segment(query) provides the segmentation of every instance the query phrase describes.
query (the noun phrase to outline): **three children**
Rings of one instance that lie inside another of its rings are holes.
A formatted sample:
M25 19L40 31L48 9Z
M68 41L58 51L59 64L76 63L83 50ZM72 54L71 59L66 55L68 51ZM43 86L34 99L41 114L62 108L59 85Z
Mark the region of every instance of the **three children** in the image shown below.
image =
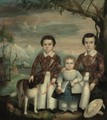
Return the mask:
M96 41L96 37L95 35L91 33L86 33L88 34L85 34L82 40L82 42L86 49L86 52L78 56L80 57L77 58L77 62L74 57L70 56L65 57L64 62L64 67L61 71L61 60L59 56L54 52L54 47L56 43L56 42L53 36L48 35L43 37L41 41L41 44L43 48L43 52L39 53L34 62L32 66L30 80L29 78L29 82L34 80L34 75L38 74L37 73L37 66L40 65L42 73L44 74L42 83L38 85L40 92L39 92L37 97L38 99L37 103L38 109L50 109L52 110L56 108L57 106L57 99L59 102L59 109L63 111L67 111L68 110L72 112L78 111L78 107L80 98L82 91L84 82L82 76L78 70L75 69L78 69L80 64L82 63L84 68L84 72L83 77L86 71L87 73L88 71L91 76L89 76L90 92L92 90L98 82L104 72L104 63L102 55L95 50ZM53 96L53 94L56 90L58 94L57 96ZM47 87L50 88L46 91ZM46 92L45 94L40 94L42 93ZM57 87L56 85L55 83L57 83Z

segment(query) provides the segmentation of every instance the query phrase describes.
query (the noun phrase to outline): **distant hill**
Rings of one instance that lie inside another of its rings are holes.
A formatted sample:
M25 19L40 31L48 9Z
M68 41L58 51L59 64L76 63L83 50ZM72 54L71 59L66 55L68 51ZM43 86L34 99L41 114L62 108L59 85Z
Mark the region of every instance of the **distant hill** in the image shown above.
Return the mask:
M10 53L13 60L16 56L17 54L17 58L20 60L24 60L29 58L29 57L24 50L24 49L16 44L9 44L5 49L5 54L8 58L9 57Z

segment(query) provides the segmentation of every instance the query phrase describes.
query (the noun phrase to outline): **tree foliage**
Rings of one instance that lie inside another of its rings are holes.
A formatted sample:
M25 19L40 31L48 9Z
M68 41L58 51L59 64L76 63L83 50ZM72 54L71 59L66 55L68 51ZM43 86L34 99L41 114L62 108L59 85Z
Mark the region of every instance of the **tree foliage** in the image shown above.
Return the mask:
M0 43L3 42L8 42L12 43L14 40L12 34L8 32L5 26L3 26L0 31ZM6 39L6 41L3 40Z
M17 5L27 10L34 9L38 9L43 8L41 9L51 8L52 7L50 1L51 0L22 0L20 4Z
M22 0L22 3L19 5L22 6L24 8L28 10L34 8L44 8L44 9L46 8L55 9L59 10L62 15L62 12L65 10L70 11L73 15L78 14L80 14L82 16L89 17L91 18L96 22L103 20L104 6L100 7L98 7L95 3L96 0L83 0L84 1L78 0ZM86 2L88 1L88 3ZM93 12L92 10L93 8Z
M0 42L2 45L2 56L4 59L5 55L4 54L4 50L6 45L5 44L6 42L11 43L13 43L14 40L12 34L8 32L6 27L4 26L3 26L0 31Z
M4 26L3 26L0 31L0 41L2 53L2 56L1 57L3 61L1 66L0 67L1 67L0 72L1 70L0 75L0 79L3 80L10 80L11 79L10 70L10 61L11 55L9 56L8 61L6 60L5 55L5 47L8 46L4 43L8 42L6 43L13 43L14 42L13 35L9 32L8 32L6 27Z
M78 14L84 17L88 17L92 19L95 23L95 27L97 32L97 37L98 35L98 28L96 27L99 27L102 32L104 25L103 23L104 19L105 8L107 8L103 4L101 5L97 5L96 2L99 3L99 0L22 0L21 4L19 5L23 8L27 10L32 9L54 9L59 11L61 15L65 10L70 11L72 15L74 15ZM104 0L101 1L103 2L101 3L104 3ZM105 0L106 2L107 0Z

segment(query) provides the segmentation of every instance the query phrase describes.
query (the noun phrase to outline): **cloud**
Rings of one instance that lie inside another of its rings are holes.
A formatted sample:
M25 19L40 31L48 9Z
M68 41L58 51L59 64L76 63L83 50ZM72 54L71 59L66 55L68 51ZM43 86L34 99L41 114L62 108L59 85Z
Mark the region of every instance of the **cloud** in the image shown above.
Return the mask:
M82 17L79 15L72 16L70 12L65 11L62 15L62 17L58 12L54 11L46 11L48 12L38 13L37 12L27 15L19 15L14 17L10 17L0 18L0 25L4 24L3 23L7 25L9 29L14 35L15 41L16 43L21 45L22 46L30 44L34 46L36 48L40 48L40 41L43 36L47 34L50 34L54 36L57 42L56 49L57 51L63 50L67 53L78 53L84 50L84 48L81 43L81 40L83 36L86 32L95 32L95 28L94 27L95 23L89 18L86 18ZM88 22L88 26L87 24Z

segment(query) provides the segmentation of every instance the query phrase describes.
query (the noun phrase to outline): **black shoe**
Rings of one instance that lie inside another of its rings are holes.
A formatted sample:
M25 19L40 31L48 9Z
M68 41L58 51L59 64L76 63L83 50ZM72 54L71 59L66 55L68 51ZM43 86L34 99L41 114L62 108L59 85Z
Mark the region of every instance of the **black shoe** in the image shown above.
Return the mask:
M42 112L46 109L38 109L39 112Z
M63 114L67 112L67 111L60 110L56 113Z
M51 109L46 110L50 113L56 114L54 113L56 112L55 109L51 110Z

